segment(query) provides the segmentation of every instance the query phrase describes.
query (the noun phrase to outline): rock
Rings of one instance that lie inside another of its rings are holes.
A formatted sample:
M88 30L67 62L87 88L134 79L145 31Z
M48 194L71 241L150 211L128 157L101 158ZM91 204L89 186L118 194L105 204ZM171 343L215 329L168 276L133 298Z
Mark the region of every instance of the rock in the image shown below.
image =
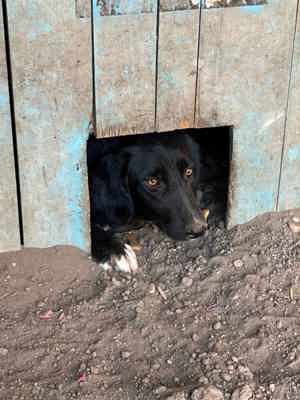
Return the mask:
M222 325L221 322L216 322L213 326L214 330L218 330L221 329Z
M97 366L91 366L91 374L97 375L100 374L100 368Z
M122 352L122 358L124 359L128 359L130 357L130 353L125 351L126 352Z
M161 367L159 363L154 363L152 367L155 371L156 370L160 369L160 367Z
M194 342L198 342L200 340L200 336L196 334L193 334L192 338Z
M199 254L199 248L193 248L189 250L188 250L186 254L186 255L190 260L190 258L194 258L198 256Z
M274 393L276 388L275 384L271 383L269 386L270 391L273 393Z
M243 260L238 259L233 262L235 263L233 263L236 268L240 268L244 265L242 261Z
M224 400L224 397L221 391L215 387L211 385L208 385L203 387L195 389L192 394L191 396L191 400Z
M253 374L248 367L240 365L238 368L238 370L239 374L247 378L252 381L254 378Z
M186 394L183 392L179 392L177 393L176 393L172 395L167 397L166 400L186 400L187 398Z
M231 381L232 377L230 374L225 373L225 374L222 375L223 379L227 382Z
M149 292L150 294L154 294L156 290L155 286L152 282L149 287Z
M191 287L193 283L193 279L188 277L184 277L182 280L182 285L186 287Z
M1 347L0 350L0 356L6 356L8 353L8 349L7 349L3 347Z
M162 394L166 392L167 390L168 389L164 386L160 386L156 389L155 390L155 394Z
M246 385L242 387L235 390L232 395L231 400L251 400L253 397L253 392L250 386L248 385Z
M291 231L295 234L299 234L300 232L300 218L294 216L290 222L288 224Z

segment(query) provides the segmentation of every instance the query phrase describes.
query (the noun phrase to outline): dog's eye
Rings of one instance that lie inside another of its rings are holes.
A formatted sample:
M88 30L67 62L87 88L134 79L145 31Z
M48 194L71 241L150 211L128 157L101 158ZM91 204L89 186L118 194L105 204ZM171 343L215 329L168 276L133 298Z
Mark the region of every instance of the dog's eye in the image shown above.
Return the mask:
M193 172L192 168L186 168L184 171L185 176L189 177L192 176Z
M149 177L146 181L147 185L152 188L159 186L159 179L155 177Z

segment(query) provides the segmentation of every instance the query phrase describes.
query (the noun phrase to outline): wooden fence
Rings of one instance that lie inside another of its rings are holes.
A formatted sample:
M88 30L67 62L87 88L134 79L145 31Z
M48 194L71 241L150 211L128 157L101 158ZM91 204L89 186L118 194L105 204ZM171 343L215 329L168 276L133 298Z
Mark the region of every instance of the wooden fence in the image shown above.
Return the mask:
M263 212L300 207L300 19L297 13L299 0L230 0L104 0L22 0L2 1L4 15L0 14L0 142L1 146L0 203L0 251L20 248L20 216L24 245L42 247L57 244L71 244L84 249L89 249L89 211L86 166L86 141L92 120L99 137L180 129L227 125L233 126L233 153L229 192L229 225L242 223Z

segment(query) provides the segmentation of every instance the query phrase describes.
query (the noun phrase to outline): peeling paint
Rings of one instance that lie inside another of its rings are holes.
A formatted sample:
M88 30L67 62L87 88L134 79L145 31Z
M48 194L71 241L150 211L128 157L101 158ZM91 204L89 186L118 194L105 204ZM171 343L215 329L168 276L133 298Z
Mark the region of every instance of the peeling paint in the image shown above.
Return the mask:
M11 126L10 103L7 76L7 71L5 45L3 31L3 26L2 9L0 5L0 93L0 138L1 160L0 185L0 251L5 251L18 250L20 247L20 238L16 187L16 182L12 134Z
M289 161L291 161L292 162L297 160L300 159L300 144L297 144L290 148L289 147L288 153L287 153Z
M70 242L74 245L82 249L86 249L85 212L84 208L86 205L81 203L84 197L86 182L79 163L85 163L86 145L88 126L89 122L85 121L83 125L87 128L82 130L76 129L68 133L65 140L63 148L60 153L60 165L57 169L57 173L53 180L49 184L49 189L56 198L59 198L60 193L64 192L64 196L66 203L66 208L69 215L66 219L68 226L65 226L66 234ZM68 182L68 189L66 193L66 182Z
M203 4L204 8L225 8L232 7L249 7L251 6L253 8L259 5L263 5L267 4L267 0L203 0Z
M0 90L0 107L3 108L8 104L8 98L7 94L5 94L1 93L2 92L1 89L0 87ZM1 108L0 111L1 113Z
M264 9L264 6L260 5L254 5L252 6L248 5L242 8L243 12L249 13L250 14L257 15L257 16L261 15Z
M47 34L53 32L53 25L47 22L41 23L43 22L37 22L30 32L28 32L27 36L29 40L36 40L40 35Z

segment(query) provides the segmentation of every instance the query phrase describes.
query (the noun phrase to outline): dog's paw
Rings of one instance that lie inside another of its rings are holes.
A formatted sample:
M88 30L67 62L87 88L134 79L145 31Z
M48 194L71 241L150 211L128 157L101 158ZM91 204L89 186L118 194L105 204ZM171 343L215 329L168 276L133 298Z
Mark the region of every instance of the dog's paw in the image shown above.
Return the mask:
M112 255L109 260L105 262L100 264L100 266L106 270L114 269L114 270L125 273L132 274L136 273L138 270L138 264L136 255L134 251L130 245L126 244L124 246L124 254L120 255Z

